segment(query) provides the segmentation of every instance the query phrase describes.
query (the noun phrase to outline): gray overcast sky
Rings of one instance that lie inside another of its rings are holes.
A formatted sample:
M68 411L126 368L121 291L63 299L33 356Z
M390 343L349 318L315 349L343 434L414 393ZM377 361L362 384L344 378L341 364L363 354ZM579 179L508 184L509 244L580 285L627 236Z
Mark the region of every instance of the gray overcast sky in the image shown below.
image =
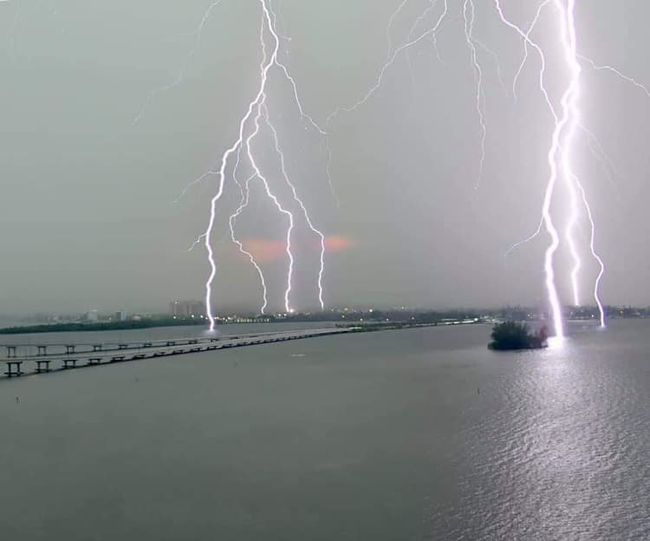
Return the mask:
M206 226L209 199L215 188L214 179L206 181L175 202L185 185L210 168L236 136L239 119L258 83L260 9L257 0L224 0L207 21L197 52L187 61L195 43L194 32L211 1L111 0L15 0L0 3L0 313L97 309L162 310L172 298L201 298L208 268L203 250L186 251ZM521 41L497 20L491 1L477 0L476 38L496 52L506 88L500 84L495 58L479 49L485 82L486 158L482 184L475 190L480 153L473 70L463 32L460 1L449 0L450 14L438 37L439 61L430 40L413 48L387 71L382 88L359 110L338 116L330 125L331 175L339 206L327 187L325 140L300 120L289 88L276 74L269 83L269 108L286 152L287 167L315 222L328 237L326 300L329 305L354 304L456 306L544 302L542 260L548 238L544 235L504 259L508 246L532 233L537 225L547 172L546 157L552 126L536 86L537 60L533 57L521 77L518 101L508 92L523 51ZM584 69L582 120L599 138L613 165L604 168L580 141L575 156L598 223L597 245L608 267L602 290L606 303L650 303L648 234L650 97L609 73ZM353 104L373 83L387 54L387 21L401 0L274 0L283 39L281 55L296 78L306 111L322 124L336 106ZM647 27L650 4L644 0L578 2L579 51L602 64L609 64L650 85ZM238 194L228 191L219 210L215 246L220 264L214 300L219 308L259 305L257 275L228 242L225 226ZM239 224L241 236L259 249L268 278L271 306L280 307L286 260L272 256L283 239L283 222L256 186L251 207ZM297 230L297 274L294 306L314 307L315 243L306 237L302 223ZM393 42L401 43L428 0L411 0L392 28ZM502 0L505 12L522 26L534 15L537 1ZM257 149L268 175L277 183L278 169L267 139L261 135ZM541 22L535 37L551 51L558 35L551 15ZM566 75L552 51L549 82L555 98ZM563 249L557 267L563 297L568 303L568 260ZM154 96L135 125L134 121L151 91L169 84L184 69L184 82ZM587 299L597 268L585 259L583 296ZM586 243L589 231L583 226L579 238ZM556 199L559 218L565 194Z

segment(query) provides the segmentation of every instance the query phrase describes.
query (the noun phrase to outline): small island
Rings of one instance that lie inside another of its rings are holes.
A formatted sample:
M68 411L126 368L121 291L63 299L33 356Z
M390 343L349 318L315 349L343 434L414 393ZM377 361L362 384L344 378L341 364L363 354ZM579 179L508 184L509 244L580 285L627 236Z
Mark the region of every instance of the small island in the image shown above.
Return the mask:
M539 349L547 347L547 342L548 334L545 326L537 333L531 333L527 324L513 321L508 321L496 324L493 328L491 335L492 341L489 345L489 349L501 351L533 349Z

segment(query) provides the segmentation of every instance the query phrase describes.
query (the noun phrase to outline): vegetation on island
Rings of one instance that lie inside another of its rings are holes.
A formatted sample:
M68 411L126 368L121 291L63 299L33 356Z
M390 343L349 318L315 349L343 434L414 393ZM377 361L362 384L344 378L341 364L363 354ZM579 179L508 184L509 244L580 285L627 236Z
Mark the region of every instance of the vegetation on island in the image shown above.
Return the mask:
M75 322L53 323L37 325L9 327L0 329L0 335L23 334L49 333L56 332L77 332L100 331L122 330L145 329L157 327L187 326L190 325L205 325L206 321L199 319L177 319L168 318L164 319L150 319L119 321L97 322Z
M537 333L531 333L527 324L513 321L507 321L505 322L496 324L493 328L491 335L492 341L489 345L490 349L503 351L510 350L537 349L546 347L547 334L545 326Z

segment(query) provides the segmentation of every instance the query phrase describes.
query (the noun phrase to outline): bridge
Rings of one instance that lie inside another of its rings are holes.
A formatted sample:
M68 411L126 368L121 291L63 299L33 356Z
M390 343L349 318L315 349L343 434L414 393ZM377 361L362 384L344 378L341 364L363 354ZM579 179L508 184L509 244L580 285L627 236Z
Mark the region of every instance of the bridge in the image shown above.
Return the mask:
M4 365L6 369L4 375L8 378L105 365L147 359L266 344L348 333L356 329L352 327L346 327L246 334L234 336L199 338L189 338L148 341L101 343L40 344L12 344L0 345L0 351L6 354L0 359L0 366Z

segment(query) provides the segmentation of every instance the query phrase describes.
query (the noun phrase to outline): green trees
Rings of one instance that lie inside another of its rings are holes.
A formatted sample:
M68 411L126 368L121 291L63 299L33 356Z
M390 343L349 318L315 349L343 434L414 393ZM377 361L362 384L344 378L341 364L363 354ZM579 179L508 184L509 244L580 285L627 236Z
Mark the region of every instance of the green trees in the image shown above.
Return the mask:
M542 338L530 333L528 325L524 323L519 323L512 321L508 321L494 325L491 335L492 341L489 345L490 349L499 350L512 350L538 348L543 346Z

